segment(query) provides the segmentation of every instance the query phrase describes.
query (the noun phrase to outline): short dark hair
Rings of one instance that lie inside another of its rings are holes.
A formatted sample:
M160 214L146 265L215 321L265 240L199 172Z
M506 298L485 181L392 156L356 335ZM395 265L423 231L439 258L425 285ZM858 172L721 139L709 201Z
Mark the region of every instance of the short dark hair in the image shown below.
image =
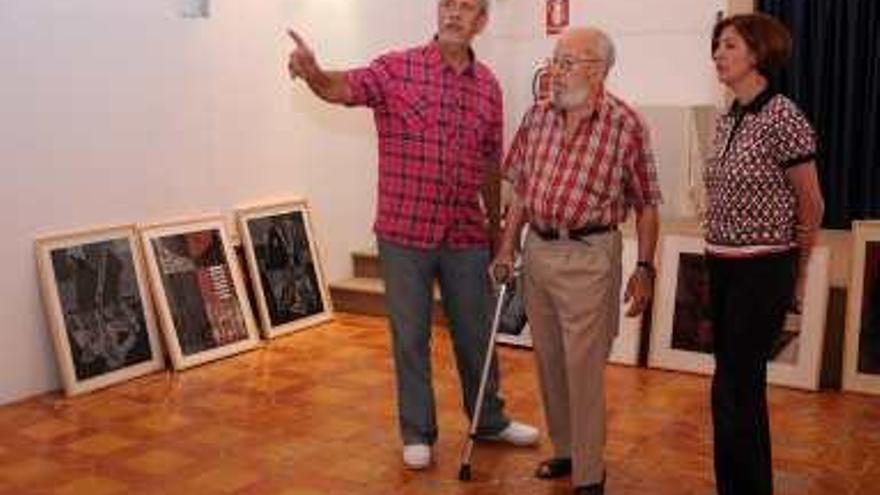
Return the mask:
M770 76L782 69L791 54L792 46L792 41L790 33L787 27L774 17L761 13L734 15L721 20L715 25L712 35L712 54L718 46L721 33L731 25L744 40L756 59L757 70L764 76Z

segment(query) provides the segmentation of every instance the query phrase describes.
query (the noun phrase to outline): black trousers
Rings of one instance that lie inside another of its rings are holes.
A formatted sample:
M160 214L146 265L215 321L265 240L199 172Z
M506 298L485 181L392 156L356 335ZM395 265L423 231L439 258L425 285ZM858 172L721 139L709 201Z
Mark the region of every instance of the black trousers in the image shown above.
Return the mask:
M798 251L743 258L721 258L707 255L716 366L712 384L712 409L714 433L714 455L716 482L719 495L769 495L773 493L773 482L770 432L766 396L766 365L772 344L781 332L787 310L791 306L797 270Z

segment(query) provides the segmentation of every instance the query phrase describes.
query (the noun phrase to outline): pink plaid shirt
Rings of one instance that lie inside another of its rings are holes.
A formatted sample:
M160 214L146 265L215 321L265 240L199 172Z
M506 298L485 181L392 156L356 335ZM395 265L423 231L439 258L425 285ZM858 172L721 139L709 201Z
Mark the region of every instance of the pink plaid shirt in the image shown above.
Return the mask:
M565 114L549 103L539 103L530 108L525 115L503 166L504 176L514 184L516 192L523 201L529 221L540 229L578 228L587 226L615 225L625 220L628 208L659 204L661 198L647 129L636 112L615 96L605 92L598 105L597 110L580 122L570 142L565 143Z
M373 109L379 144L378 202L374 230L381 239L414 248L433 248L444 244L453 248L484 247L488 242L487 229L479 195L490 169L499 165L502 151L502 94L494 75L485 65L475 61L459 74L444 62L436 42L381 56L366 67L348 71L347 78L353 94L349 105L364 105Z

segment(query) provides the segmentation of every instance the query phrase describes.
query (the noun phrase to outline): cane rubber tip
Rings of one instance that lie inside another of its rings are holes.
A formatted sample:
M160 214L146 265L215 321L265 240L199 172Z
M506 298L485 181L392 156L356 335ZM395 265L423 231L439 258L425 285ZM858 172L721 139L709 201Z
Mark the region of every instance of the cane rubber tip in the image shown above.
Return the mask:
M460 468L458 477L460 481L470 481L471 479L471 472L470 465L462 465Z

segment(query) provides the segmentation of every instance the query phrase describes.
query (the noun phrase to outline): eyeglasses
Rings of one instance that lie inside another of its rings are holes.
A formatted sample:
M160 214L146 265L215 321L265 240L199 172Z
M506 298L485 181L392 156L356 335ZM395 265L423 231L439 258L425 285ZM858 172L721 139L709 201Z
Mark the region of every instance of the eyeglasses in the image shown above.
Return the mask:
M481 8L478 6L479 2L472 2L449 0L444 0L440 2L440 7L445 10L451 10L456 9L468 14L477 12Z
M579 64L585 64L596 65L604 63L604 59L598 58L592 58L584 57L586 58L564 57L553 57L545 60L545 66L549 68L554 68L563 72L569 72L574 69L575 66Z

